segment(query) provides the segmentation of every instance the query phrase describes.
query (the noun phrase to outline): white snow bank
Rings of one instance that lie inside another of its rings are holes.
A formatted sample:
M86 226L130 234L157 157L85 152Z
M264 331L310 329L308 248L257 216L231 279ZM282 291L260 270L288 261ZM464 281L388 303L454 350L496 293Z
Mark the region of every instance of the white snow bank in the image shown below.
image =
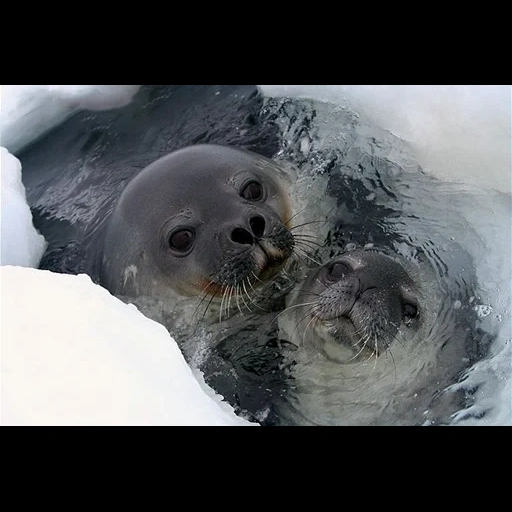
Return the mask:
M174 341L163 326L143 316L134 306L123 303L95 284L85 275L76 276L57 274L46 271L7 266L0 268L2 292L1 315L2 354L1 421L3 425L250 425L250 423L236 416L231 408L209 389L205 389L199 384Z
M129 103L141 86L137 85L2 85L2 96L0 118L0 143L14 153L18 151L53 127L59 124L79 109L104 110L121 107Z
M122 107L129 104L141 86L139 85L47 85L49 92L62 100L64 104L81 109L96 110L107 110Z
M511 146L511 85L260 85L263 93L272 96L305 97L344 105L348 104L375 124L410 142L417 148L420 162L426 169L440 177L460 181L468 181L504 192L510 192Z
M32 224L32 214L26 200L26 191L21 179L21 162L4 148L0 146L1 204L1 242L0 265L16 265L26 267L37 267L46 247L46 242L43 236L38 233Z

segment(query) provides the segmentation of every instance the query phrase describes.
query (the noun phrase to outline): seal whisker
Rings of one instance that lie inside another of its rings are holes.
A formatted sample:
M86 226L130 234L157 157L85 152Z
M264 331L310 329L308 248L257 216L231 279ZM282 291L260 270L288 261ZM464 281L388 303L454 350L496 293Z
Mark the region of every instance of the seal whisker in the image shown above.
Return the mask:
M351 392L355 392L367 383L369 379L369 377L365 379L354 388L349 389ZM364 350L369 340L371 335L369 333L368 335L365 342L356 356ZM360 362L356 367L356 368L360 368L360 367L365 365L369 358L367 358L367 359ZM370 354L370 358L372 357Z
M372 356L374 356L374 360L375 359L373 367L368 378L368 380L371 378L374 372L378 361L379 356L378 345L377 336L375 333L374 337L374 341L375 351L377 352L372 352Z
M311 255L315 255L319 250L318 248L313 245L311 245L312 243L308 241L300 240L296 240L295 243L294 247L298 249L300 249L304 252Z
M321 248L325 247L325 244L322 244L316 241L315 237L310 237L307 235L294 235L293 237L295 242L299 241L300 242L305 244L307 243L317 247Z
M398 344L405 350L405 348L401 340L394 334L390 331L386 331L389 335L393 337ZM400 326L396 325L395 323L390 321L389 323L394 327L396 328L396 333L400 332Z
M264 282L253 272L255 271L251 271L252 274L256 280L263 284Z
M311 317L311 318L305 328L303 333L302 340L303 343L302 346L305 346L305 342L306 336L308 329L312 323L316 320L316 318L313 314Z
M298 246L301 247L302 245L303 250L317 251L319 247L320 248L323 248L324 246L314 241L304 238L300 236L294 236L293 238L294 242L294 246Z
M362 325L354 330L354 334L358 335L361 334L363 335L366 334L371 327L371 325L367 324L369 325ZM360 342L359 340L354 346L357 346Z
M317 302L311 302L307 303L296 304L289 306L282 311L274 317L273 321L277 320L280 316L287 313L291 310L296 308L308 306L313 306L317 305ZM312 311L314 310L313 308Z
M255 289L252 282L251 281L249 276L247 276L247 279L250 287L254 293L255 296L257 297L261 297L260 293Z
M365 333L370 329L372 324L367 320L370 320L370 315L371 314L367 313L360 323L360 328L359 328L354 331L356 335L362 332ZM361 344L361 340L354 345L355 346L357 346L360 342ZM355 327L354 323L352 322L354 326Z
M354 391L363 386L370 380L375 370L378 359L378 357L376 356L374 358L375 351L374 353L373 349L369 357L360 364L365 366L367 362L373 357L375 360L374 364L370 373L366 379L362 382L359 385ZM376 334L375 337L375 346L377 346Z
M224 303L224 309L226 317L230 316L231 307L230 309L229 297L231 293L236 293L236 291L232 285L226 285L226 299Z
M366 349L368 343L371 337L371 333L368 333L364 338L365 340L362 346L362 350ZM361 361L360 365L365 365L367 361L367 359Z
M298 215L304 211L306 210L306 208L302 208L304 209L299 210L294 214L283 222L286 224L287 224Z
M364 360L364 364L367 364L374 357L375 353L375 349L371 346L371 342L373 341L375 346L376 335L374 331L372 330L368 339L368 347L369 353L368 357Z
M306 264L305 263L305 258L294 248L293 250L292 248L292 252L299 262Z
M237 283L236 287L235 294L236 303L239 311L242 316L244 316L242 310L240 306L239 299L239 294L240 296L239 290L239 286Z
M227 300L225 306L226 314L229 315L229 313L231 310L231 304L229 298L233 295L237 293L237 289L233 286L231 285L227 288L229 288L229 292L227 294Z
M296 237L308 239L317 243L320 243L321 238L318 235L309 233L310 232L296 232L291 234L295 239Z
M208 302L205 308L201 317L200 321L196 322L196 326L192 334L193 335L195 335L199 326L204 319L207 311L215 297L215 295L211 294ZM207 296L206 292L205 294L198 305L195 309L192 317L193 319L195 315L198 310L199 307Z
M317 241L317 237L314 237L302 234L293 234L293 238L295 242L307 243L317 247L321 248L325 247L325 244L321 244L321 243Z
M319 236L308 233L304 233L298 232L300 233L294 233L291 235L295 238L296 237L312 239L312 240L317 242L318 244L318 240L321 238Z
M231 294L234 293L234 287L230 285L225 285L224 288L224 294L223 309L227 318L228 316L229 318L231 309L230 300Z
M294 329L292 333L292 336L294 336L300 326L301 323L309 317L311 316L314 310L314 308L310 308L308 311L307 309L305 315L300 318L297 322L297 324Z
M224 304L226 296L227 288L224 286L222 286L222 297L219 312L219 323L223 322L222 321L222 316Z
M204 290L199 294L197 303L194 309L192 316L194 317L197 313L201 304L205 301L208 296L207 289L211 284L210 282L210 284L206 286Z
M246 308L248 309L251 314L252 312L252 311L246 302L244 296L242 292L241 297L241 298ZM247 296L247 291L245 285L245 278L242 282L242 286L243 290Z
M290 231L302 227L312 224L319 223L326 223L329 221L325 220L320 220L318 221L311 221L296 225L289 228Z
M245 279L246 279L256 296L260 296L259 295L254 289L251 282L250 281L249 277L247 276L244 280L243 283L244 290L248 299L254 306L262 311L267 312L269 310L259 305L250 295L245 285Z
M227 299L224 306L225 310L225 314L229 317L231 309L231 305L229 299L231 295L231 294L235 294L237 291L234 286L230 285L227 286L226 299Z
M396 385L397 377L396 364L391 348L388 343L385 342L386 346L385 357L387 358L389 353L389 355L393 363L394 372L394 376L393 387L397 386Z
M308 256L307 252L302 249L298 248L300 247L295 247L294 250L295 253L295 249L299 249L303 252L303 256L305 257L317 265L321 265L321 262L317 261L309 255ZM299 256L299 255L297 252L296 254Z
M212 294L209 301L208 302L202 316L201 320L204 320L205 317L207 312L215 297L216 296Z
M200 306L205 300L208 296L208 289L212 287L214 284L213 282L209 282L203 289L199 296L200 297L197 305L196 306L192 315L192 317L194 317L198 311ZM205 310L203 313L202 319L204 319L204 317L209 306L215 295L213 294L212 294Z
M351 361L357 358L365 348L366 344L367 343L364 343L356 354L351 358L347 361ZM357 347L364 339L368 340L370 335L370 333L367 333L365 332L360 341L354 345L353 346L353 347ZM365 331L367 331L367 328L365 328Z
M396 335L396 333L394 333L390 330L387 328L387 324L389 324L396 328L398 333L399 329L394 322L389 321L386 319L384 319L384 323L380 325L381 330L386 334L395 340L398 344L403 350L407 350L406 349L402 342ZM388 348L389 347L389 343L388 343L384 341L384 342Z
M229 287L228 305L228 311L231 310L231 300L234 293L234 287L230 286L232 287Z
M367 378L363 380L359 386L364 386L370 379L376 366L377 360L377 358L375 358L375 362L371 372L370 373L370 374ZM372 349L371 352L369 356L361 362L358 366L366 366L366 365L370 359L371 360L374 356L374 352ZM369 334L367 338L363 347L364 348L366 348L366 346L370 340L371 336L371 334Z

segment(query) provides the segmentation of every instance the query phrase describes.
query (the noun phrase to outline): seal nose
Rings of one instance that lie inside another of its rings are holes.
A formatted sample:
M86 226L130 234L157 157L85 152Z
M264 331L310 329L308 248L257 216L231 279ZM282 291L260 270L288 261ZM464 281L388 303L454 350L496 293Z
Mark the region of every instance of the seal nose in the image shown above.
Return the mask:
M262 238L265 230L265 222L264 218L258 215L253 217L250 220L250 227L255 238L258 239Z
M249 231L243 228L235 228L231 234L231 238L235 243L247 245L253 245L254 241L253 237Z
M231 236L231 240L239 244L249 245L253 245L255 240L260 239L263 237L265 230L265 219L261 216L257 215L250 218L249 223L250 231L244 228L238 227L232 230Z

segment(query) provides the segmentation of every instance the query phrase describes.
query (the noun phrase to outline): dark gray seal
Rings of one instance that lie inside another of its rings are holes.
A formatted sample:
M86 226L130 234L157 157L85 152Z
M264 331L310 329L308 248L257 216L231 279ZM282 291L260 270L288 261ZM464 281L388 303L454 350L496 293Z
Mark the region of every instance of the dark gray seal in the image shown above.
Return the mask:
M442 302L441 291L432 268L424 258L410 260L396 254L387 254L370 250L355 250L345 253L313 271L289 298L289 307L281 317L281 336L293 342L298 348L290 354L294 363L290 365L293 383L285 400L280 402L277 408L279 416L292 424L347 425L411 425L445 421L461 404L458 394L442 391L454 382L467 361L465 342L469 327L462 311Z
M145 168L126 186L108 219L100 252L99 283L113 294L138 305L149 316L164 323L174 334L177 321L193 322L186 310L197 312L201 299L204 310L217 311L219 319L228 316L229 310L246 308L250 310L255 298L286 264L294 250L294 238L290 229L293 208L288 189L290 178L284 168L269 159L246 150L218 145L197 145L181 149L159 159Z

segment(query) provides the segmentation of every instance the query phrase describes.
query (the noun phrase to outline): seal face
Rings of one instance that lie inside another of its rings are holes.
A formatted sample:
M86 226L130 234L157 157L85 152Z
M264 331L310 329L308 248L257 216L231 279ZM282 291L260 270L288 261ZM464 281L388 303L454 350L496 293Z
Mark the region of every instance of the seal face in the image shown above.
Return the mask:
M154 162L138 174L123 191L108 221L101 258L100 283L115 295L129 297L143 296L164 299L180 296L185 297L210 296L207 300L220 299L227 301L233 296L242 295L268 281L277 273L292 254L294 239L286 224L291 217L292 205L287 191L288 177L286 172L273 161L246 150L214 145L197 145L178 150Z
M307 327L304 331L306 338L309 330L321 329L322 335L309 335L308 340L329 359L342 363L359 361L363 358L378 357L384 354L396 340L399 330L417 331L420 326L421 311L419 295L420 291L413 280L400 263L381 253L361 250L346 253L318 269L304 282L302 287L304 300L308 313L303 321L307 320Z
M410 260L396 254L388 254L371 249L350 251L315 269L288 298L288 307L279 319L280 337L293 343L295 348L287 354L290 382L288 394L276 401L276 414L284 424L352 425L399 424L409 425L446 421L460 405L461 396L443 392L448 385L454 383L467 360L466 341L471 324L465 314L447 304L429 261L422 259Z

